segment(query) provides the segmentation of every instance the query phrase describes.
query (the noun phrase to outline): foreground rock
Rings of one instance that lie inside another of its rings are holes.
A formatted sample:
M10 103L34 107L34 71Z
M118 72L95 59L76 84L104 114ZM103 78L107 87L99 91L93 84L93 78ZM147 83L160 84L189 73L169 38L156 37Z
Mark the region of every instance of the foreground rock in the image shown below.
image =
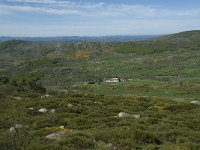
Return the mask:
M138 115L132 115L132 117L136 118L134 119L138 119L142 116Z
M16 129L24 128L22 127L24 126L20 124L16 124L9 129L9 130L11 133L16 132Z
M15 132L17 128L18 129L23 128L23 125L19 124L16 124L8 130L11 132Z
M68 103L67 107L70 108L74 107L73 106L73 104L69 103Z
M45 108L40 108L42 109L37 110L42 113L46 113L48 110Z
M59 132L55 132L50 134L46 136L47 139L58 140L59 140L63 137L66 132L64 131L57 131Z
M46 95L42 95L41 97L42 99L47 98L52 98L53 96L54 95L47 94Z
M129 114L124 112L120 112L118 115L118 117L129 117L131 115Z
M196 101L192 101L189 103L193 104L200 105L200 101L194 100Z
M22 100L22 97L14 96L16 97L10 97L16 100Z
M33 110L35 109L31 107L27 109L34 111Z
M56 110L55 109L51 109L50 112L51 113L55 113Z
M62 129L65 129L65 126L61 126L58 128Z
M132 115L128 113L122 112L121 111L118 115L118 117L121 117L119 118L124 117L131 117L137 119L138 119L142 116L138 115Z

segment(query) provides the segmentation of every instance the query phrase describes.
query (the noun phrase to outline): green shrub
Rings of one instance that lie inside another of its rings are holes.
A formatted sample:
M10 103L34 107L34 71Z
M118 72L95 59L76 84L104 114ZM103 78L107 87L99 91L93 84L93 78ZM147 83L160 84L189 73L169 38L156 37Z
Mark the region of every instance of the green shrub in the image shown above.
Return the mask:
M94 149L95 145L95 144L92 139L88 136L84 134L79 133L75 133L75 134L68 135L64 140L62 143L64 145L68 146L69 148L76 149Z

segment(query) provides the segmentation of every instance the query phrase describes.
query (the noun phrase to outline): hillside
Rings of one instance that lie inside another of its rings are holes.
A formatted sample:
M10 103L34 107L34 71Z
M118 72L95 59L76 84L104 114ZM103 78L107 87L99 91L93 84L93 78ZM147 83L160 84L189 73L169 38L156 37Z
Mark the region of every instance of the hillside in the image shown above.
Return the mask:
M159 149L163 150L186 149L200 149L199 141L200 137L199 129L200 119L200 68L200 31L190 31L158 37L150 40L126 42L58 42L38 43L27 41L17 40L13 40L0 43L0 131L0 149L100 149L114 149L118 150L139 149ZM49 139L45 137L52 133L57 133L58 139ZM19 128L10 133L9 129L17 124Z
M124 79L134 79L134 82L130 81L123 83L129 85L130 82L130 86L137 81L138 82L144 82L143 84L151 82L156 82L165 84L166 83L176 84L180 82L183 84L188 84L194 86L194 83L198 84L199 72L198 65L199 67L199 52L200 44L199 31L192 31L190 32L185 32L161 37L146 41L132 42L85 42L63 43L56 42L52 43L34 43L16 40L4 42L0 44L0 75L9 77L12 80L17 79L20 83L23 79L28 81L37 78L39 78L38 82L41 82L47 89L51 89L51 87L57 87L63 90L70 89L74 87L81 88L84 82L93 81L99 83L105 78L112 78L116 77ZM94 86L102 86L102 84L98 84ZM103 85L104 88L109 88L107 87Z

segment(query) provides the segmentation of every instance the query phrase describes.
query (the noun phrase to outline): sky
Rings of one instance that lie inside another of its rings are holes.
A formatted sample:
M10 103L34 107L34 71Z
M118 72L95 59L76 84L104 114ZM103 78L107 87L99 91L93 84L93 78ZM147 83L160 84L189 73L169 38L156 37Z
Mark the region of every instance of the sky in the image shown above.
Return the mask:
M167 34L191 30L200 30L200 0L72 0L0 0L0 36L36 37L59 36L95 36L118 35L158 35Z

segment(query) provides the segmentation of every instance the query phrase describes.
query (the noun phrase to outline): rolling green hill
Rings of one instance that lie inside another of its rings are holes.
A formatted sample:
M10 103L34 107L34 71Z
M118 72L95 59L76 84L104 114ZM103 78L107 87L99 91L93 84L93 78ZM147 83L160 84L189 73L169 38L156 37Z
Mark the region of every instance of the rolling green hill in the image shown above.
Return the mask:
M168 35L144 41L130 42L63 42L35 43L17 40L8 41L0 43L0 134L0 149L100 149L114 149L118 150L139 149L162 149L166 150L183 149L200 149L199 141L200 137L200 130L199 126L200 122L200 66L200 31L190 31ZM62 138L58 140L51 140L44 138L49 134L56 132L63 134ZM9 132L9 128L16 124L24 125L12 133ZM104 81L115 78L119 79L122 82L110 83ZM129 114L129 116L123 117L117 117L121 111ZM42 108L46 108L48 110L45 114L37 111ZM44 97L48 92L50 95ZM132 117L139 115L139 118ZM65 128L58 128L63 125Z
M176 82L180 80L182 82L193 83L194 80L198 78L199 53L200 41L199 35L200 35L199 31L191 31L165 36L147 41L135 42L130 42L122 43L118 42L110 43L89 42L67 43L33 43L21 41L8 41L0 44L0 55L1 59L0 68L0 74L5 75L11 78L27 79L28 80L29 76L38 76L40 73L40 80L46 87L51 86L57 86L61 87L67 84L74 84L91 80L100 81L105 78L114 77L140 79L149 79L153 78L156 80L162 80L166 82Z

